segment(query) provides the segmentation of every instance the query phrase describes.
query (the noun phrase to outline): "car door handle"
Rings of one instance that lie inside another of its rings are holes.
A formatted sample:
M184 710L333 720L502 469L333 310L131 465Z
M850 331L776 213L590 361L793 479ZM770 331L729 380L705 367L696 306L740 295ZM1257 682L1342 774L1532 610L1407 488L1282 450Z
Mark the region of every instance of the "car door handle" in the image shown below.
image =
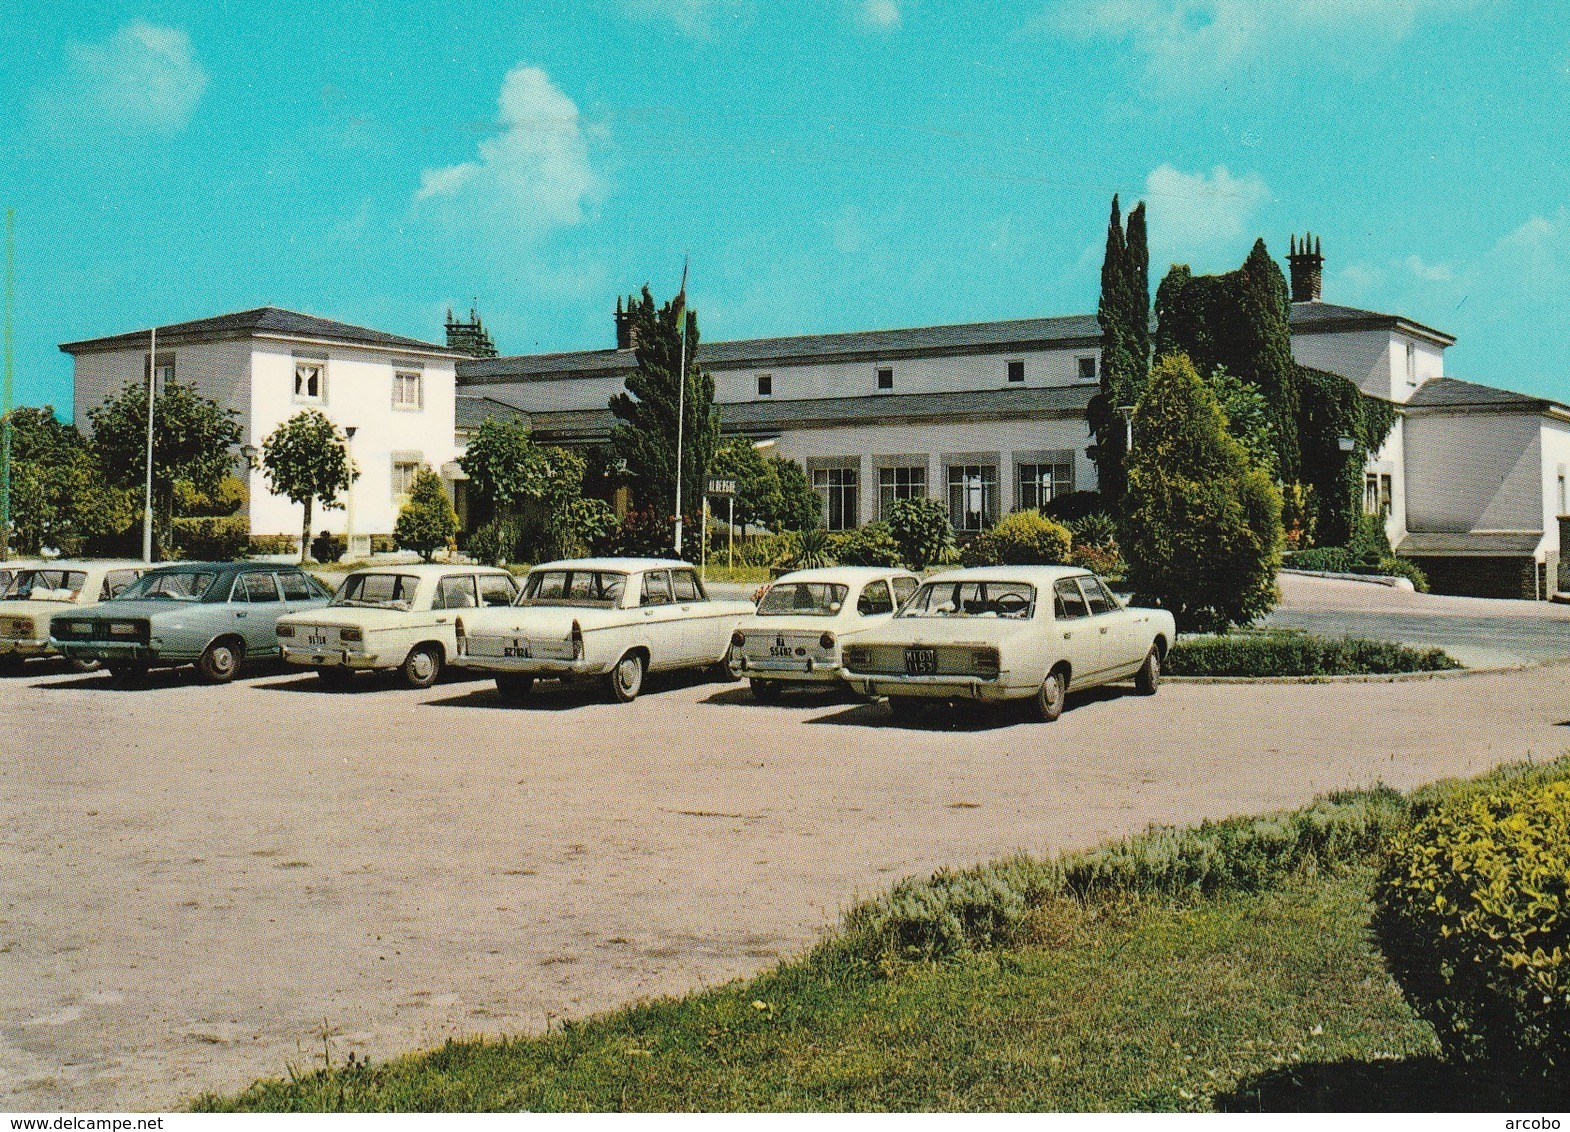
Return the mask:
M1062 634L1064 639L1072 639L1073 633L1070 631L1066 631Z
M236 619L244 619L248 617L248 612L242 611L236 611Z
M644 611L646 617L650 617L654 615L655 611L654 609L648 609Z
M442 617L436 619L436 624L444 624L448 623L449 618Z

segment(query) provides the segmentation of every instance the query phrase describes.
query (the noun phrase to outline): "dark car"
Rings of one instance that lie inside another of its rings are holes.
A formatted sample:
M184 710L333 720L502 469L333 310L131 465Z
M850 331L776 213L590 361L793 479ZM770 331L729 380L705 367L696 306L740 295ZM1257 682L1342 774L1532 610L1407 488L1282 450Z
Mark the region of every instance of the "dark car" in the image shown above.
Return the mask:
M205 682L222 684L232 679L246 659L279 655L275 624L282 615L324 606L331 595L325 586L296 566L248 562L181 563L152 570L115 597L76 614L57 614L50 622L51 645L61 653L75 660L100 662L119 678L134 676L152 668L195 664Z

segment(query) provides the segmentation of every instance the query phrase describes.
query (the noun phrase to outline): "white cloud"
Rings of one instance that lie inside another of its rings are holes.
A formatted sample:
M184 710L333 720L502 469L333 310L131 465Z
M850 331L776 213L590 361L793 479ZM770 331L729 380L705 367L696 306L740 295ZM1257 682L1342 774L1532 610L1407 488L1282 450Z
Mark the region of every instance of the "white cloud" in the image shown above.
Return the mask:
M1236 177L1224 166L1217 166L1209 173L1186 173L1164 163L1147 175L1145 193L1149 218L1150 240L1153 249L1185 259L1198 252L1228 244L1252 234L1251 223L1259 208L1271 197L1266 184L1256 172Z
M526 236L582 222L586 203L598 193L601 184L590 163L587 141L577 106L555 86L541 68L519 64L505 76L498 101L501 132L478 143L476 159L456 165L424 170L414 200L417 206L440 209L452 220L467 216L505 226L500 229Z
M1414 254L1408 256L1403 262L1405 267L1417 278L1426 282L1439 283L1452 281L1455 277L1454 268L1442 263L1431 264Z
M1315 66L1334 55L1334 46L1355 47L1361 52L1406 38L1421 19L1472 6L1478 0L1054 0L1053 6L1032 26L1049 28L1061 34L1114 39L1129 44L1144 61L1147 87L1168 90L1219 85L1238 67L1266 58L1285 64L1298 57Z
M858 5L857 20L864 27L881 30L891 30L898 27L902 15L898 0L862 0Z
M697 38L707 38L711 32L716 16L724 14L736 17L742 13L743 0L620 0L625 14L636 19L656 19L671 22L684 33Z
M174 133L187 125L208 84L208 75L195 57L188 33L178 28L157 25L138 18L130 21L103 42L69 46L66 76L43 100L44 113L55 125L75 131L104 126L124 131Z

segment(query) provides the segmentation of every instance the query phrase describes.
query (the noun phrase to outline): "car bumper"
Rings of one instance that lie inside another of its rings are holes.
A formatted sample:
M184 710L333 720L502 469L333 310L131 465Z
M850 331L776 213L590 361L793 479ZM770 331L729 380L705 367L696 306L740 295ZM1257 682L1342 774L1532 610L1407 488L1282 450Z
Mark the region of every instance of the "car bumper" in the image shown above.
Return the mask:
M791 682L837 682L841 680L841 670L836 662L818 660L814 658L754 658L743 655L738 658L733 670L744 678L787 680Z
M600 661L555 659L534 657L528 658L496 657L488 656L476 657L464 654L455 656L449 661L453 666L475 670L525 675L543 678L568 678L601 674L609 670L609 666Z
M157 647L134 642L70 642L51 640L54 650L71 659L102 662L108 664L123 662L152 663L174 659L162 655Z
M10 638L0 640L0 656L33 657L48 655L53 652L48 639L22 639Z
M1010 687L996 677L964 676L955 675L905 676L854 674L845 669L842 676L863 695L954 700L964 699L995 702L1029 695L1029 690Z
M383 659L379 654L369 653L345 649L315 651L280 646L280 656L283 661L297 665L313 667L340 667L355 670L394 667L394 662Z

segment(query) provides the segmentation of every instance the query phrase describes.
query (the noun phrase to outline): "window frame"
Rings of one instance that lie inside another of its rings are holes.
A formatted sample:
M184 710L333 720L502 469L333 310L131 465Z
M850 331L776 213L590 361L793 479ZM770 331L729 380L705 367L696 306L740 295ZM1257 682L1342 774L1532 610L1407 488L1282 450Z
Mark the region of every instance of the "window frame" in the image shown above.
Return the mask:
M991 463L963 461L945 464L946 500L949 507L950 521L956 531L977 532L986 530L997 523L999 516L999 468L996 462ZM972 526L967 518L972 512L955 506L955 492L959 490L962 503L972 488L967 481L972 478L978 480L977 487L981 493L981 506L979 525ZM990 481L986 475L990 471ZM955 481L959 472L959 482Z
M1005 366L1006 384L1023 384L1025 380L1025 363L1023 359L1007 359Z
M476 576L470 572L469 574L444 575L436 579L436 585L431 604L431 610L466 609L480 609ZM449 583L461 583L467 583L468 596L472 599L470 605L451 605L447 593Z
M643 572L640 581L639 608L675 604L669 569L647 570ZM663 600L650 600L651 594L658 599L659 595L650 585L651 580L659 580L664 582L664 593Z
M1100 360L1098 355L1091 354L1089 355L1076 355L1075 381L1083 383L1098 382L1100 378ZM1089 363L1090 372L1086 374L1086 363Z
M1063 494L1072 493L1075 489L1074 466L1072 460L1055 460L1039 459L1015 462L1014 490L1015 510L1040 509L1053 500ZM1042 469L1053 469L1046 477L1046 497L1041 499L1041 492L1043 488ZM1034 469L1034 475L1027 479L1027 469ZM1060 476L1056 469L1066 469L1066 475Z
M875 392L891 392L894 387L894 367L880 365L875 367Z
M858 616L868 617L895 613L899 607L899 603L895 601L892 589L887 579L879 578L864 585L856 601L856 612ZM872 610L864 609L863 604L869 594L880 590L887 603L887 607Z
M919 464L883 464L878 467L877 502L877 517L886 521L894 505L900 500L910 498L926 498L929 494L927 481L928 465L924 462ZM907 482L903 484L898 483L901 473L905 474ZM885 475L889 475L893 482L884 483ZM920 483L910 482L919 478Z
M327 358L293 356L292 360L294 365L294 372L291 388L291 401L296 404L313 405L323 405L327 404L328 368ZM301 391L301 370L313 367L316 371L318 392L314 395Z
M756 375L756 395L760 397L773 397L772 373L761 373Z
M410 452L393 452L390 457L390 477L389 484L392 503L401 503L407 501L412 493L413 481L420 468L425 467L425 461L417 454ZM399 468L409 468L405 490L399 491Z
M1074 577L1059 578L1053 585L1053 616L1055 621L1067 621L1088 620L1091 616L1089 603ZM1077 599L1083 611L1079 613L1071 613L1066 599L1070 597Z
M825 530L856 530L859 526L859 497L860 493L859 468L846 466L814 468L811 473L811 483L823 506L822 512ZM838 476L841 482L835 483L829 481ZM836 497L839 505L837 516L835 510Z
M423 370L415 368L402 368L394 367L391 406L394 411L403 412L422 412L424 408L423 389ZM415 397L413 403L401 400L400 395L404 387L404 379L412 378Z

